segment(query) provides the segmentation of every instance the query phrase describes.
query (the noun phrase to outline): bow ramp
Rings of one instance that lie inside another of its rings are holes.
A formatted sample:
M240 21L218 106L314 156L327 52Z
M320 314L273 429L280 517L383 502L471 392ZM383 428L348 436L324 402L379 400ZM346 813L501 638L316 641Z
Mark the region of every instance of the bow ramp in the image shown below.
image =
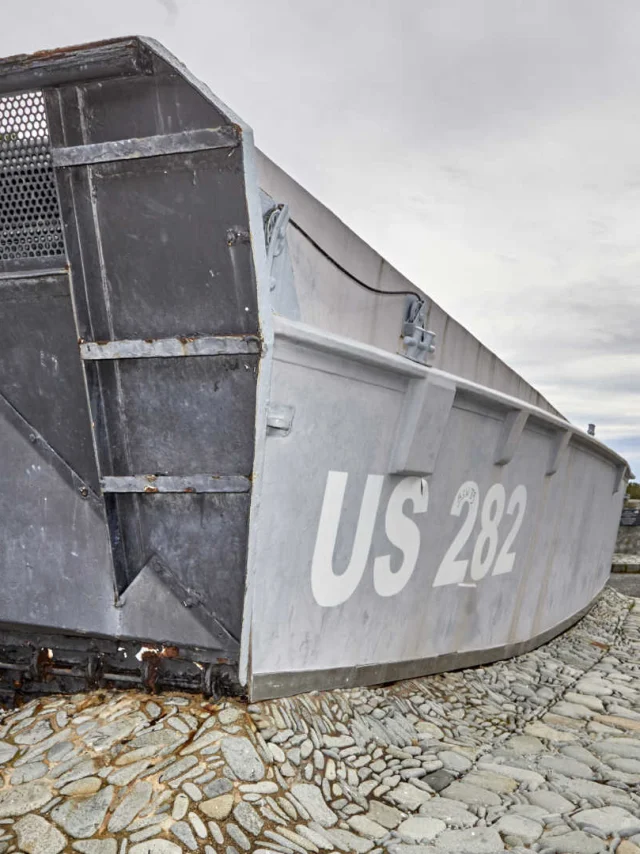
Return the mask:
M324 687L378 682L494 659L535 645L578 618L606 582L628 469L624 460L565 421L545 399L256 149L249 128L156 42L130 38L0 60L0 428L0 689L6 694L137 683L205 691L244 690L260 698Z

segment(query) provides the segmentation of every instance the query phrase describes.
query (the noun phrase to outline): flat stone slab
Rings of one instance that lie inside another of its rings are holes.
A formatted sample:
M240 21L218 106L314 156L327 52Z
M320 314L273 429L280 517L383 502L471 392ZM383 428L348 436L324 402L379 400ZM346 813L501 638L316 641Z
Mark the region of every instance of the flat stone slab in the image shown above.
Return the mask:
M398 834L402 837L411 841L420 842L428 842L432 840L442 831L446 829L446 823L439 819L423 816L410 818L401 823L397 829Z
M239 779L250 782L255 782L260 780L264 777L265 771L264 765L250 740L244 737L224 738L221 743L222 753L229 766Z
M200 803L199 808L207 817L217 820L223 820L231 813L234 802L234 796L227 793L205 801Z
M519 735L511 737L506 743L506 747L510 750L521 755L536 755L543 752L545 749L543 742L534 736L530 735Z
M65 847L67 843L66 837L43 817L35 814L25 816L15 823L14 828L20 849L28 854L59 854Z
M588 826L595 827L608 836L616 834L620 836L630 836L640 833L640 819L623 808L612 806L595 809L583 810L574 814L573 819L580 828Z
M532 804L543 808L552 814L561 814L575 811L575 806L571 801L554 791L544 790L541 789L527 794L527 798Z
M463 778L463 782L484 789L500 794L507 794L517 789L519 785L517 781L508 776L487 771L477 771L468 774Z
M459 828L466 828L474 826L478 820L477 816L468 810L466 804L461 801L457 801L447 798L434 798L421 806L418 814L443 820L448 827Z
M74 838L89 838L97 832L105 818L114 796L114 788L109 786L92 796L84 799L71 799L56 807L51 814L52 819L63 828L68 835Z
M479 761L477 766L480 771L484 771L520 782L524 782L528 784L530 788L537 787L545 782L545 778L540 773L511 765Z
M440 793L444 797L460 801L470 806L497 806L501 804L500 796L494 792L480 787L462 782L454 782Z
M549 837L545 835L539 841L544 844L544 851L550 854L603 854L606 850L606 845L602 839L589 835L581 831L572 831L560 836Z
M396 808L372 799L368 805L369 811L367 814L370 819L388 829L394 829L403 819L405 814Z
M388 798L394 802L399 808L411 811L415 811L425 802L431 798L431 794L428 793L410 783L403 783L398 784L392 791L388 793Z
M46 804L52 797L52 791L49 782L40 781L25 783L0 792L0 819L19 816L36 811Z
M444 854L472 854L504 854L504 844L498 832L491 828L472 828L463 830L451 830L445 831L435 840L435 850Z
M540 822L525 816L514 814L502 816L495 826L495 829L504 837L516 837L524 843L529 844L534 843L542 834L544 825Z
M455 774L442 768L426 775L423 780L428 786L436 792L439 792L451 784L455 778Z
M348 820L349 826L357 833L369 839L376 840L381 839L389 833L388 829L365 815L356 815Z
M321 789L314 785L308 784L297 784L292 787L292 793L307 811L313 820L324 827L331 827L337 823L338 819L337 815L326 805Z

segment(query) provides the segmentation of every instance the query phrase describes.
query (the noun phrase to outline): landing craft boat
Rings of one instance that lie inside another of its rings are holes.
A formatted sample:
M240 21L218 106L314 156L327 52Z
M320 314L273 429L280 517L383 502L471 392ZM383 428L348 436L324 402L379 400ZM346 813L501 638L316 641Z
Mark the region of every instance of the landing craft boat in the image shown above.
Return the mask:
M628 470L625 459L567 422L549 402L254 147L250 129L159 44L146 38L129 38L0 60L0 604L0 680L5 696L105 685L243 691L259 699L330 687L376 683L499 659L533 647L577 620L607 581Z

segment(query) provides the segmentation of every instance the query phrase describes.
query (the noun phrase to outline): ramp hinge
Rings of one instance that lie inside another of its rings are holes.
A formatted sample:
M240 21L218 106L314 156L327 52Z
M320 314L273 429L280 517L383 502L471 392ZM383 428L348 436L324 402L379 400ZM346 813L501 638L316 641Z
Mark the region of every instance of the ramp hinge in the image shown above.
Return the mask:
M426 300L414 295L408 295L405 300L404 313L401 338L401 354L414 361L425 364L428 356L435 352L435 333L424 328L426 324L427 306Z
M228 246L234 246L240 244L246 244L251 242L251 236L249 231L240 227L236 226L227 229L226 236Z
M273 270L275 260L282 252L284 248L286 240L286 231L290 217L288 205L284 204L277 207L272 210L266 219L265 226L265 235L267 250L267 263L270 275L270 290L273 291L276 286L276 281Z

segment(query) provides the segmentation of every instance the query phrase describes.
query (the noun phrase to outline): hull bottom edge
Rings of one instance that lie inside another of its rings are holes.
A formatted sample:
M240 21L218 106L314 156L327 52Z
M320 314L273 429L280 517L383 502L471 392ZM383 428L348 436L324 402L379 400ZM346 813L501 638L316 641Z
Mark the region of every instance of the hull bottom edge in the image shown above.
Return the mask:
M449 653L420 659L364 665L358 665L320 670L313 670L252 674L250 695L251 701L273 699L316 691L343 688L373 686L445 672L480 666L524 654L552 640L575 624L590 611L604 590L604 585L587 605L556 625L526 640L483 649Z

